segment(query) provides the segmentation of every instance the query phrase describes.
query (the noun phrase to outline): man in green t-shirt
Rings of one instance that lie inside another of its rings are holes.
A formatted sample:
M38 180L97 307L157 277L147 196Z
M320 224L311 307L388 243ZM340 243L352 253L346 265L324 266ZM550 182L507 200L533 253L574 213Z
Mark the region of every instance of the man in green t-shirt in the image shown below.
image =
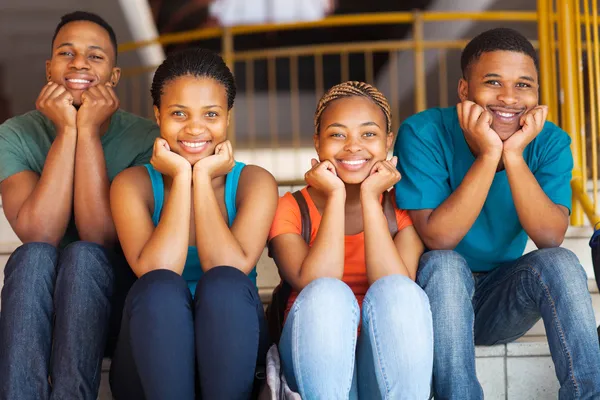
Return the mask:
M64 15L53 36L51 59L46 63L47 81L36 101L36 110L11 119L0 125L0 190L5 214L11 226L23 243L11 256L5 268L5 278L1 296L0 339L0 399L38 399L58 398L97 399L102 359L107 341L111 311L117 314L122 310L110 303L116 298L115 279L126 269L121 256L114 255L118 242L109 207L109 185L119 172L131 166L147 163L151 157L153 142L160 132L154 123L121 110L114 89L120 79L120 69L116 67L117 42L113 29L99 16L82 11Z

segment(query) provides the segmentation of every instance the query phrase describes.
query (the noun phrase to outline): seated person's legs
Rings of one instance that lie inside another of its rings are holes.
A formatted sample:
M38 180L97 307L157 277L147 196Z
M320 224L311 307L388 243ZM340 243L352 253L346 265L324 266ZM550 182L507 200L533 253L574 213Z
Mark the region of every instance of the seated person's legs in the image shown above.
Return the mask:
M128 400L145 399L193 399L195 391L194 366L194 340L192 298L185 280L175 272L168 270L154 270L140 277L132 287L127 297L119 339L111 367L110 376L111 389L115 398Z
M67 398L75 398L95 400L99 389L102 359L105 347L111 310L111 302L114 280L113 263L114 257L112 253L96 243L78 241L70 244L62 251L59 258L54 299L55 315L51 365L52 398L62 399Z
M391 275L379 279L370 287L363 301L361 333L358 340L357 360L358 370L358 391L360 399L395 398L425 399L429 396L431 388L431 375L433 359L433 337L431 313L427 296L417 284L407 277L400 275Z
M279 346L283 371L291 389L299 392L303 399L348 399L352 387L354 392L350 398L356 398L356 386L352 384L355 370L355 353L360 312L356 298L351 289L342 281L331 278L320 278L313 281L302 290L295 301L287 317Z
M512 263L501 267L492 272L478 284L474 303L476 308L475 339L477 344L490 344L510 342L521 336L529 330L541 316L543 319L554 364L561 387L559 394L560 398L590 398L600 392L600 352L595 326L595 320L587 283L587 277L577 258L571 251L561 248L553 248L539 250L529 253Z
M4 272L4 284L2 291L0 322L0 399L14 399L30 400L48 399L50 392L48 377L52 343L52 321L54 312L53 297L56 278L56 268L58 257L58 251L54 246L44 243L29 243L21 246L13 252L6 265Z
M263 307L256 287L245 273L233 267L222 266L209 269L198 282L195 298L195 329L196 351L202 399L249 399L252 392L257 364L264 364L269 342Z
M477 379L475 365L475 351L473 333L474 315L472 301L474 290L474 280L466 260L456 252L452 251L441 250L426 252L421 259L416 282L423 288L429 299L433 321L434 343L433 384L435 395L445 399L483 399L483 391Z

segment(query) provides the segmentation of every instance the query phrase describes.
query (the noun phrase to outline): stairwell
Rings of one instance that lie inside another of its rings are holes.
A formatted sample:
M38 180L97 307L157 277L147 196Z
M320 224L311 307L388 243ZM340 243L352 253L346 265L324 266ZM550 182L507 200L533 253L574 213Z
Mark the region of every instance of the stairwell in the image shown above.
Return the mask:
M478 346L476 350L477 373L484 390L485 398L491 400L526 400L557 399L558 384L549 350L544 327L541 320L522 338L513 343L488 347ZM585 226L580 228L570 227L563 246L573 251L579 258L589 277L588 287L591 294L597 322L600 322L600 295L595 283L590 251L588 244L592 231L591 227ZM275 265L264 250L258 264L258 282L260 296L265 304L269 301L273 288L278 284L279 279ZM3 282L3 271L10 254L19 246L20 242L8 224L2 210L0 214L0 278ZM108 381L109 360L104 360L99 400L111 399ZM526 253L536 248L529 241ZM297 189L289 187L280 187L280 192Z

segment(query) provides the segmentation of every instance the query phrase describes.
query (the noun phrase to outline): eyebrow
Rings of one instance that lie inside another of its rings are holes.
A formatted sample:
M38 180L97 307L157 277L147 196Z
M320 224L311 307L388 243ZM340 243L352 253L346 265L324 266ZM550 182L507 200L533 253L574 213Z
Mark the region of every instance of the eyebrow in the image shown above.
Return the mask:
M65 42L56 47L56 49L58 49L64 47L74 47L74 44L69 42ZM92 46L88 46L88 50L89 49L99 50L105 53L107 52L101 47L96 45L90 45Z
M169 105L168 108L178 108L189 109L189 107L179 104L171 104L173 105ZM215 108L215 107L223 109L223 107L219 105L208 105L201 107L204 109Z
M489 73L483 76L484 80L486 78L501 78L501 75L494 73ZM524 80L530 81L531 82L535 82L535 80L533 77L523 75L525 76L520 76L519 79Z
M381 127L376 123L372 121L368 121L370 122L365 122L359 125L362 127L367 126L376 126L379 128ZM348 128L344 125L339 123L333 123L329 125L325 128L328 129L333 127L342 128Z

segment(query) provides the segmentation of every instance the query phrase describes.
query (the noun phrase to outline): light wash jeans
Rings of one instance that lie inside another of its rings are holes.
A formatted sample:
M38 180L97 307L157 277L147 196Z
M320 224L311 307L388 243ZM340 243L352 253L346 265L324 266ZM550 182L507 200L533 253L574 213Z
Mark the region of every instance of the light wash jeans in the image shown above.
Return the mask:
M357 336L357 330L361 314L356 298L350 288L340 280L329 278L317 279L303 289L294 303L286 320L279 347L285 377L292 389L300 393L304 400L367 399L427 399L430 395L433 357L432 319L428 300L423 290L409 278L399 275L393 275L379 279L369 289L363 301L361 334Z
M491 345L511 342L526 333L541 317L545 326L552 357L560 384L559 399L600 399L600 350L591 300L588 290L586 274L575 255L567 249L553 248L533 251L488 273L473 275L465 259L455 251L430 251L422 256L416 282L426 291L430 301L434 327L435 353L433 378L435 399L483 399L482 389L477 379L475 367L475 345Z

